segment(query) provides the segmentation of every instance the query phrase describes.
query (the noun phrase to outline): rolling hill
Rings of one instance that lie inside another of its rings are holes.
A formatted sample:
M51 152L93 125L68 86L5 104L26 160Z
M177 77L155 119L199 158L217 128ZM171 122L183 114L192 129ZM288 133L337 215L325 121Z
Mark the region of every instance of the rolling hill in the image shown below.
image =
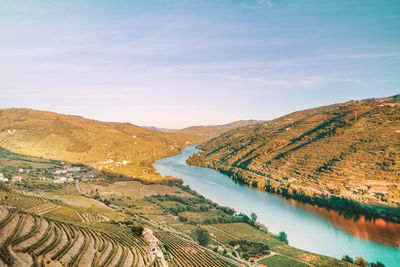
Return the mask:
M389 206L396 206L400 204L400 95L391 97L354 101L295 112L276 119L235 129L207 142L203 143L200 147L204 152L191 157L188 162L192 164L216 169L228 174L233 178L260 188L286 195L317 196L326 197L333 196L354 200L360 203L381 204Z
M198 142L200 138L178 133L167 133L146 129L127 123L106 123L75 116L64 115L51 112L26 109L5 109L0 111L0 146L17 153L51 159L82 163L96 167L107 171L140 178L147 180L159 180L163 178L155 173L150 163L160 158L180 152L182 147L194 142Z
M17 153L51 159L86 164L110 172L152 181L159 181L165 179L156 173L152 165L155 160L181 152L182 148L188 145L203 142L233 128L252 123L254 121L241 121L219 126L204 126L192 127L172 132L165 132L141 127L128 123L102 122L81 117L59 114L52 112L27 109L14 109L0 109L0 146Z

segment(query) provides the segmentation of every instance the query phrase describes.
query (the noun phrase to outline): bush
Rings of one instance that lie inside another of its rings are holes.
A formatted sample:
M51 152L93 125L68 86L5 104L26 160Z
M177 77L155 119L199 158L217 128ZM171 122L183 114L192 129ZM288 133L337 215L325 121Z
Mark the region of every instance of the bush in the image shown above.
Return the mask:
M369 263L361 257L356 257L355 260L355 264L359 266L365 267L368 266Z
M187 218L182 216L179 216L178 219L182 222L186 222L187 220Z
M354 263L353 259L349 256L348 255L344 255L341 260L344 261L351 263Z
M136 225L132 227L131 230L134 235L140 237L142 234L144 229L143 226L139 225Z

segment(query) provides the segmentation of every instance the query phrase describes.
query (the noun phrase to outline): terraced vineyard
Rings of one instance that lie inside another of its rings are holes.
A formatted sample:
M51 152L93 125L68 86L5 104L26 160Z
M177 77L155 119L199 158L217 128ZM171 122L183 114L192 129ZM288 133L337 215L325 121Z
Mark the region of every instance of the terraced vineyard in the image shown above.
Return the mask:
M45 216L51 218L58 220L65 220L77 222L93 223L98 222L108 221L110 220L107 216L88 210L75 208L61 201L57 200L49 199L44 197L34 196L26 194L14 192L5 193L0 191L0 203L3 205L17 208L18 210Z
M227 174L234 179L268 191L308 200L312 203L314 195L321 198L317 200L333 208L343 207L342 198L351 201L350 208L361 209L357 203L379 204L385 206L386 210L374 211L375 206L364 210L365 214L379 216L395 221L399 220L398 211L393 210L400 202L400 100L399 96L357 101L300 111L269 121L239 128L226 133L201 145L202 153L193 155L187 162L191 164L215 169ZM326 201L330 196L332 201Z
M1 248L0 253L1 260L8 265L19 264L19 266L31 266L34 262L43 260L51 266L59 265L68 266L146 266L150 263L151 259L144 248L144 241L131 235L124 235L118 232L107 231L107 233L87 226L82 226L41 217L36 215L17 211L16 210L0 207L0 244Z
M28 169L17 165L3 167L4 176L8 178L24 173L22 182L0 182L0 266L84 266L88 267L107 266L163 266L244 266L243 257L235 254L229 241L242 238L243 229L256 235L261 239L266 239L272 245L278 242L274 237L264 232L256 231L245 216L236 213L233 209L220 206L205 198L181 183L173 182L166 184L148 184L105 173L97 173L91 178L80 181L81 191L76 184L68 183L55 185L49 180L57 168L66 168L72 163L51 161L53 165L45 167L35 164ZM212 240L206 247L199 245L200 241L195 231L199 226L206 229L210 232ZM297 252L286 246L281 255L298 259L296 255L288 255ZM24 157L14 153L3 153L6 160ZM30 162L38 162L42 159L29 157ZM311 256L310 252L301 252L300 256ZM225 228L215 222L227 222ZM340 260L328 258L334 263ZM86 170L78 174L85 176ZM145 230L141 234L137 229ZM233 221L242 223L236 225ZM275 248L277 252L283 249Z
M171 234L167 234L163 232L159 232L155 234L166 246L168 252L171 258L170 266L208 266L212 267L223 266L228 266L230 265L226 262L217 258L209 252L194 243L185 240L179 237L175 236Z
M110 221L108 220L110 219L105 216L98 213L87 211L88 212L82 211L77 211L78 215L79 215L83 222L89 223L91 222L95 222Z

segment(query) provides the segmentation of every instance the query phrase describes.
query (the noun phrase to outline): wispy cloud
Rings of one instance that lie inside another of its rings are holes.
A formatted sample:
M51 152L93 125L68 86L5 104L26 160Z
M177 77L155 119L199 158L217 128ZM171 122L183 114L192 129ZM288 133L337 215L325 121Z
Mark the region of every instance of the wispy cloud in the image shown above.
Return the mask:
M241 6L242 7L248 9L253 9L270 8L274 6L274 5L271 1L267 0L259 0L257 1L247 1L246 3L242 3Z
M396 53L371 53L357 54L339 55L335 56L335 57L351 59L371 59L390 58L396 58L400 57L400 52Z

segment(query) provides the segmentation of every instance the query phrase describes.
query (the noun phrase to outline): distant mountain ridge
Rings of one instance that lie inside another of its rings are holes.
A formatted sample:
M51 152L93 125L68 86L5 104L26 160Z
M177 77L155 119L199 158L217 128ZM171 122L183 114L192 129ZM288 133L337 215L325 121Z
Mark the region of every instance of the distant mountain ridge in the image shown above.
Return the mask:
M222 125L206 125L192 126L181 129L171 129L152 127L143 127L146 128L151 129L163 132L173 132L187 134L200 137L204 140L207 140L218 136L226 132L236 128L263 122L259 120L240 120Z
M206 152L194 156L187 161L192 164L216 169L228 174L233 178L258 187L285 194L328 195L343 197L363 203L377 203L396 206L400 204L400 95L395 96L347 102L295 112L273 120L238 128L223 134L202 144L200 148Z

